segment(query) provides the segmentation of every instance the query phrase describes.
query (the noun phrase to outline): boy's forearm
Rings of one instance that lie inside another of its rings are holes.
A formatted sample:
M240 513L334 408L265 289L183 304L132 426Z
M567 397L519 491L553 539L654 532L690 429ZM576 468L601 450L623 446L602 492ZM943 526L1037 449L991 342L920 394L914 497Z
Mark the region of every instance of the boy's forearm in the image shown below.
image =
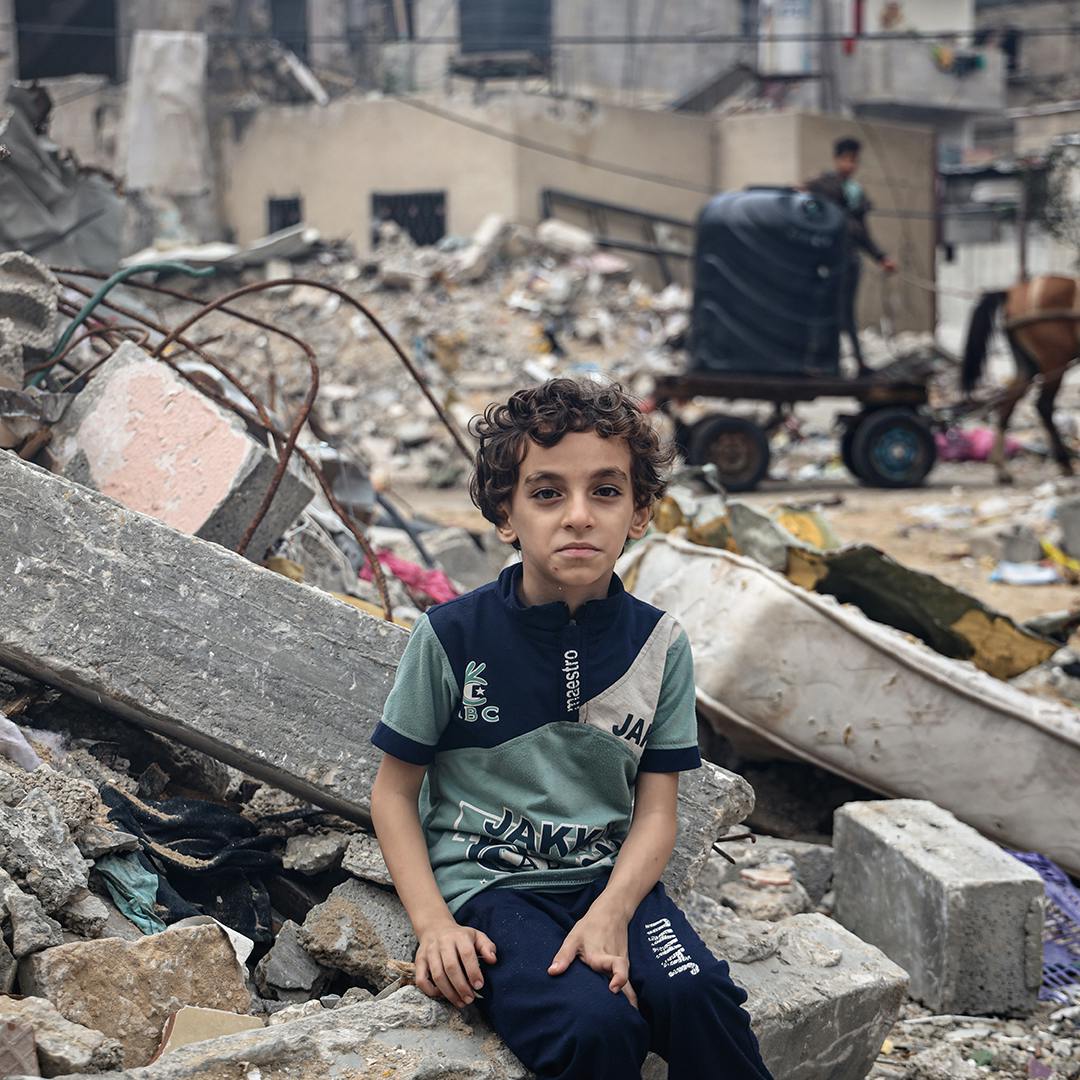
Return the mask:
M610 910L612 914L629 921L641 902L659 880L673 851L676 835L676 823L674 815L660 812L636 816L620 850L607 885L593 905Z
M380 798L372 798L372 817L382 852L399 897L410 919L417 937L441 923L455 921L440 892L431 869L426 842L422 832L416 803L396 793L383 793Z

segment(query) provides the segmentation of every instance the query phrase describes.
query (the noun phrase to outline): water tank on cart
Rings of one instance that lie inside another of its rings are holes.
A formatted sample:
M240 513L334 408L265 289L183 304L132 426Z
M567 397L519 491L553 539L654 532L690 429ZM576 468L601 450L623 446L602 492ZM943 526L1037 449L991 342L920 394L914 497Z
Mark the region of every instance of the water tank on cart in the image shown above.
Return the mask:
M751 188L714 197L704 208L698 221L690 360L692 369L753 374L792 375L837 375L839 371L839 297L845 261L845 214L834 204L790 188Z

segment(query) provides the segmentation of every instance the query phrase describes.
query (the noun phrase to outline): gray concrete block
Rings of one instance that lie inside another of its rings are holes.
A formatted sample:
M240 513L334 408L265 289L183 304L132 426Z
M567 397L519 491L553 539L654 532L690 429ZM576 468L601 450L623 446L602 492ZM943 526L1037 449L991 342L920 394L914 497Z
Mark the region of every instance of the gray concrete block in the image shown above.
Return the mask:
M234 550L260 507L278 463L268 449L250 436L243 421L199 392L164 363L154 359L133 343L125 342L98 371L55 426L47 457L51 469L178 529ZM246 553L260 562L267 548L280 537L313 497L314 489L294 457Z
M694 895L685 907L691 922L715 955L729 962L732 980L748 992L747 1008L764 1060L778 1080L863 1080L898 1015L907 988L907 974L880 952L821 914L800 914L776 923L737 918L708 898ZM659 1059L650 1062L643 1072L643 1080L661 1080L667 1073Z
M52 349L56 330L59 290L58 282L45 265L24 252L11 251L0 254L0 386L21 387L25 361L28 355L34 358Z
M392 682L407 636L403 630L256 565L216 545L183 534L99 494L0 452L0 562L7 570L0 578L0 663L65 690L345 816L365 822L379 754L368 742Z
M865 941L876 945L911 974L911 996L938 1012L965 1014L1028 1014L1035 1008L1042 967L1043 885L1037 874L935 804L917 799L848 803L835 814L835 918Z

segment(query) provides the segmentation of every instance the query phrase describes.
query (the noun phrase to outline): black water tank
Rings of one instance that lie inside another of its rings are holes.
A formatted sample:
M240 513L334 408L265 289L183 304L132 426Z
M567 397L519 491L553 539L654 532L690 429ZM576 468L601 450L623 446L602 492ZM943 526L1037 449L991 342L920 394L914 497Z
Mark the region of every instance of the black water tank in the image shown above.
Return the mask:
M693 369L730 372L792 375L839 374L839 294L845 262L845 214L836 205L790 188L752 188L715 197L704 208L698 221L690 358Z
M478 53L526 52L546 60L551 54L551 0L458 0L460 49L463 54Z

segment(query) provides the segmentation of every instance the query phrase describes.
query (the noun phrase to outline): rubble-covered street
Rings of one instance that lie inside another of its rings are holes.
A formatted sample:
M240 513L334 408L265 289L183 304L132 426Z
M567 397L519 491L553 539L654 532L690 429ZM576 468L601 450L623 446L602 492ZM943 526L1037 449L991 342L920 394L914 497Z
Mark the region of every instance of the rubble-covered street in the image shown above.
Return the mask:
M552 377L622 384L676 457L644 537L627 543L615 568L628 593L674 616L691 644L683 717L704 763L679 775L676 843L661 882L746 997L764 1063L778 1080L1080 1080L1080 479L1058 466L1052 425L1080 457L1080 385L1053 369L1032 326L1072 330L1080 303L1018 313L1006 283L1067 282L1074 273L1080 130L1072 56L1032 102L1020 42L1051 72L1050 38L1075 46L1076 27L1031 29L1021 5L942 5L944 23L912 4L811 5L826 35L767 4L593 5L587 18L568 0L544 5L542 48L521 7L466 3L203 0L183 6L44 2L31 22L21 1L0 3L0 351L0 1078L91 1080L531 1080L532 1075L479 1013L422 994L424 956L375 834L376 726L425 612L489 582L518 557L469 498L478 413ZM997 415L1027 358L1036 386L1012 411L996 462ZM972 310L992 298L1001 311L985 358L974 356ZM497 814L470 830L462 800L455 841L497 834ZM813 70L792 70L785 44L813 47ZM455 709L485 680L471 658ZM852 154L868 191L829 166ZM668 1064L652 1052L640 1076L667 1080Z

